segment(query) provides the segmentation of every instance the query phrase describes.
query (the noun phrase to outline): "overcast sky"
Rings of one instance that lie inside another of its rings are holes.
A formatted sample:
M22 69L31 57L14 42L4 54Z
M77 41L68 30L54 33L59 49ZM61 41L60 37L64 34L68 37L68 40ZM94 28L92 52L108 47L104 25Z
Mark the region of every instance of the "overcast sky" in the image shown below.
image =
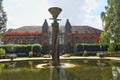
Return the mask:
M62 25L65 25L66 19L70 19L69 20L72 26L73 25L86 25L94 27L99 29L103 29L102 27L102 23L100 18L100 14L103 10L104 12L104 8L107 4L107 1L105 0L3 0L3 5L4 9L7 13L8 20L7 23L7 28L16 28L24 26L32 26L34 25L39 26L43 25L44 20L47 19L47 20L50 26L52 21L48 19L52 17L50 13L48 11L49 8L54 6L62 8L62 11L60 15L59 16L60 20L61 19L63 20L59 22L61 26Z

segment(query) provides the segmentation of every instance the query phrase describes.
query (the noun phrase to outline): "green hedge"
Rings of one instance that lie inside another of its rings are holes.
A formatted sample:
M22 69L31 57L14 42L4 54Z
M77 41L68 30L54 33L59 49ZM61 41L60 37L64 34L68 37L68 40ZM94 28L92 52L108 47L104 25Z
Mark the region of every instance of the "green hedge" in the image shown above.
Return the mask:
M5 45L4 46L4 47L7 53L24 53L22 52L28 53L31 49L31 45L24 45L12 44L7 44Z
M31 46L31 50L34 52L41 52L42 50L42 46L39 44L34 44Z
M4 49L5 49L6 53L9 54L14 53L18 55L21 53L24 53L24 55L28 56L30 51L38 52L42 52L42 46L39 44L31 44L27 45L13 44L7 44L0 46L0 47Z
M83 51L87 50L85 51L107 51L108 49L108 45L104 44L75 44L74 50L77 52Z

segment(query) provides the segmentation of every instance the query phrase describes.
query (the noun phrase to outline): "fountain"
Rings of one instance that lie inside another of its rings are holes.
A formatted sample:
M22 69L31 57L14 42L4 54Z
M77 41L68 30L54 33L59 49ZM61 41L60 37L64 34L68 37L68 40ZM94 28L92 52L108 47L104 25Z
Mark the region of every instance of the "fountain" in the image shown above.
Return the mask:
M59 66L60 65L59 54L58 43L59 45L59 40L58 36L59 32L59 23L57 21L61 19L57 19L58 16L62 10L62 9L57 7L53 7L48 9L51 14L53 18L50 18L53 20L52 27L52 65L55 66Z

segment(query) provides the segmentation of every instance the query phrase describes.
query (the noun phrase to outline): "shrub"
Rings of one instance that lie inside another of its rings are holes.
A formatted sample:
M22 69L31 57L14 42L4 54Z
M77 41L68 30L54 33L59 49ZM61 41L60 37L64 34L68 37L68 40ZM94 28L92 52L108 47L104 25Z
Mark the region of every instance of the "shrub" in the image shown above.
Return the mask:
M33 52L31 50L29 53L29 57L32 57L33 56Z
M85 50L83 53L83 56L87 56L88 54L89 53Z
M8 57L12 60L18 56L15 54L9 54Z
M0 49L0 55L5 55L6 52L5 49L1 48Z
M73 47L69 45L70 46L66 45L65 46L65 52L68 53L73 53Z
M112 54L113 53L115 52L115 44L113 43L112 42L109 46L108 50L108 54L109 52L111 56Z
M70 57L70 54L69 54L65 53L67 54L62 55L62 57Z
M42 46L42 53L44 54L49 53L49 47L51 46L47 45L43 45L45 46Z
M31 46L31 50L35 53L32 55L36 56L40 55L41 51L42 53L42 48L40 44L34 44Z
M97 56L101 58L105 57L104 56L104 53L102 52L97 52Z
M48 54L43 55L44 58L50 58L50 55Z
M5 45L6 50L10 52L14 52L16 48L16 45L14 44L9 44Z

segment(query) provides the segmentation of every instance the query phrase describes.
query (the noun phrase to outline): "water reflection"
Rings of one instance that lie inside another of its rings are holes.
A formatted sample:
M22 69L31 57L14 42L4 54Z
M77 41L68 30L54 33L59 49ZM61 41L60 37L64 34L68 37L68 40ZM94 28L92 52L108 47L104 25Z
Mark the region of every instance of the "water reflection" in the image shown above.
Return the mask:
M29 66L30 64L30 68L32 71L33 67L33 61L28 61Z
M113 80L119 80L120 68L118 67L113 66L112 69Z
M80 65L70 68L59 67L49 68L35 68L35 67L38 63L41 64L38 62L30 61L32 62L23 62L17 63L19 62L15 63L17 62L11 63L3 63L1 64L0 62L0 80L120 80L120 63L107 62L99 61L93 62L95 63L88 61L87 62L85 61L81 62L79 61L73 64L78 64ZM8 67L10 66L12 65L12 67Z
M56 69L51 68L50 71L50 78L47 80L80 80L80 78L75 75L75 74L68 71L63 68L54 68Z

